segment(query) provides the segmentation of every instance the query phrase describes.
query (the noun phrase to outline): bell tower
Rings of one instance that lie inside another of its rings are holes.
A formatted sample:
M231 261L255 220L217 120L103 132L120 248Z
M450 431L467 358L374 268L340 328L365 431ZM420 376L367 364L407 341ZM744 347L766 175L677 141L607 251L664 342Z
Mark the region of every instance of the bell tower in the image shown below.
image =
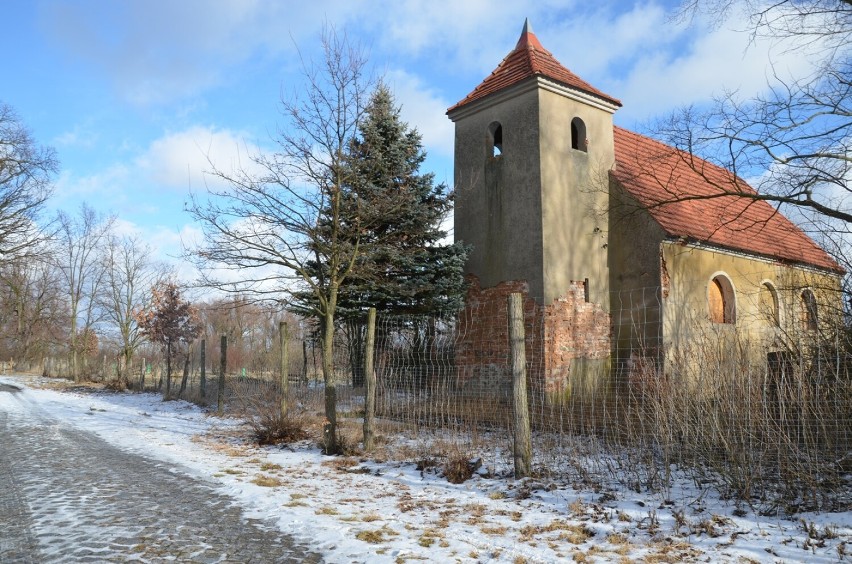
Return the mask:
M492 73L467 96L446 112L455 125L455 237L473 246L466 271L476 276L483 289L508 281L526 281L530 296L548 304L566 294L573 283L584 283L584 297L609 309L606 208L608 191L608 173L614 163L612 115L622 104L576 76L561 64L542 45L526 21L517 44Z
M507 387L504 364L507 358L506 295L512 292L524 292L528 356L534 366L529 379L558 401L580 394L598 394L610 374L611 332L607 213L610 171L615 163L612 115L622 104L576 76L552 57L526 22L515 47L480 85L446 112L455 125L455 238L472 246L466 269L471 285L459 324L463 337L456 350L458 380L465 389Z

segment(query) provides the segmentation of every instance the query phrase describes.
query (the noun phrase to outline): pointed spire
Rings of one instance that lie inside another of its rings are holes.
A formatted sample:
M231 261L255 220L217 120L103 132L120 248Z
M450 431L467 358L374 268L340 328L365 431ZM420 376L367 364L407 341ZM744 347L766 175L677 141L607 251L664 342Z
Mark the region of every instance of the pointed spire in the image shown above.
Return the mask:
M516 45L515 50L534 48L541 50L545 50L534 33L528 18L525 18L524 25L519 39Z
M488 96L534 76L542 76L576 90L592 95L616 107L621 107L621 102L595 88L572 73L555 59L550 51L544 48L534 33L528 19L525 19L523 30L514 50L510 52L489 76L467 96L448 110L450 113L475 101Z

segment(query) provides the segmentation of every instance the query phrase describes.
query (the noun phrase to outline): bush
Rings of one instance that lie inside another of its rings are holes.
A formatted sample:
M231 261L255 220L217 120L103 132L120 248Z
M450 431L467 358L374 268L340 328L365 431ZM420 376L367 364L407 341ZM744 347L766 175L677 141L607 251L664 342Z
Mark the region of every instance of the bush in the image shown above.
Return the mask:
M472 477L474 473L478 470L481 465L481 459L477 458L472 460L470 456L465 455L461 453L456 453L449 456L443 467L444 475L450 483L459 484L463 483Z

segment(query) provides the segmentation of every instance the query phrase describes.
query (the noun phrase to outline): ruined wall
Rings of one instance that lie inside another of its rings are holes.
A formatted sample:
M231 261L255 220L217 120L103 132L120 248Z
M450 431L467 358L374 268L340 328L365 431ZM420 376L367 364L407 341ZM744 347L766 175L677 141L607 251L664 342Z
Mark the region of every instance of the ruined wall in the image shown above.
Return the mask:
M511 394L510 353L508 331L508 295L518 292L523 294L526 341L529 383L541 380L541 370L536 368L541 357L541 309L529 295L529 284L525 281L515 281L503 282L494 287L482 289L478 277L468 274L469 288L464 310L460 314L455 355L459 392L466 394L499 394L508 398Z
M571 281L568 292L543 308L544 330L544 385L547 392L552 398L566 400L574 396L592 397L604 390L610 379L611 364L610 360L612 331L611 316L598 304L587 301L587 291L584 282Z
M586 290L583 282L572 282L567 294L544 306L530 296L526 281L509 281L490 288L481 288L478 279L472 275L468 277L470 284L466 304L459 321L459 337L455 354L459 389L463 393L499 393L508 397L511 387L507 310L508 295L517 291L524 295L524 305L528 382L531 387L543 391L554 400L565 400L573 394L596 391L608 381L610 367L611 329L610 316L598 305L586 301Z

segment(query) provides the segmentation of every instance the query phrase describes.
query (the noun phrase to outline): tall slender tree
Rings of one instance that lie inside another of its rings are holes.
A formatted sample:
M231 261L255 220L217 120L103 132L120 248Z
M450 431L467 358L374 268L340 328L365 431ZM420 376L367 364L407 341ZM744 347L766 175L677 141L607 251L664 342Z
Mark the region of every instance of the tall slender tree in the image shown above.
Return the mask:
M53 188L51 181L59 166L54 150L37 144L17 113L9 106L0 101L0 263L36 250L40 242L45 241L45 234L36 223Z
M213 168L212 174L228 185L228 189L210 192L204 202L195 196L187 207L204 231L204 243L189 252L202 269L205 285L249 296L253 299L286 303L294 286L302 286L316 298L312 316L320 320L322 339L322 366L325 388L325 414L328 421L324 444L326 453L337 453L336 377L333 368L334 321L336 313L339 288L351 271L360 249L359 239L345 236L342 210L347 171L343 161L346 149L362 116L370 87L363 52L342 36L329 29L323 36L324 61L318 65L304 64L305 85L293 100L282 100L282 107L287 123L275 139L276 152L252 155L253 168L230 171ZM238 278L225 279L210 266L238 271ZM310 261L324 266L320 272L309 267Z
M100 305L110 325L116 333L121 349L121 361L119 365L118 376L123 386L127 384L127 373L136 350L144 339L134 314L142 310L150 304L152 297L151 289L167 277L167 270L165 266L158 264L151 259L151 248L135 236L123 236L110 235L107 239L102 258L105 272L103 287L100 297Z
M57 239L57 249L54 255L67 293L69 309L69 344L72 374L76 382L81 379L80 363L82 342L80 336L94 329L100 310L96 306L105 271L103 263L100 259L100 253L115 219L113 216L105 217L84 203L80 209L79 215L73 216L61 211L57 217L59 228Z

